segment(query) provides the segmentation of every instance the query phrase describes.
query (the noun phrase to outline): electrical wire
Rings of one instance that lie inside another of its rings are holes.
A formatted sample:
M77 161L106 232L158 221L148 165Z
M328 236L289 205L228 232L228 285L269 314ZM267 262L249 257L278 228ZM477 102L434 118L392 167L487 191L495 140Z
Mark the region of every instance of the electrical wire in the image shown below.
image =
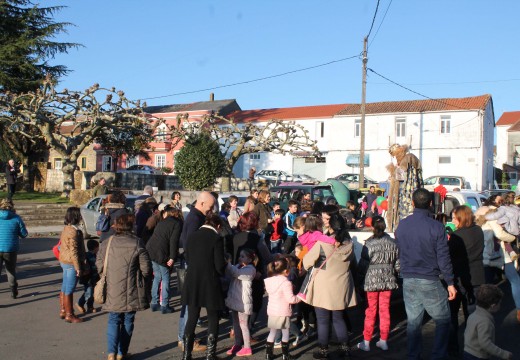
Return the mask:
M385 19L389 9L391 5L393 0L390 0L389 4L385 12L381 22L380 23L374 35L374 36L368 46L369 49L370 47L374 41L377 36L378 33Z
M249 80L228 84L202 89L182 92L165 95L158 96L139 99L142 100L147 100L164 98L182 95L190 94L212 90L229 87L251 83L265 80L279 77L295 73L309 70L330 65L336 63L356 58L359 58L360 54L345 58L334 60L324 63L308 67L285 72L260 78Z
M377 3L376 7L372 21L370 29L367 36L366 35L367 39L369 38L373 28L377 14L380 2L380 0L378 0Z
M490 80L472 81L450 82L442 82L420 83L406 83L402 85L405 85L417 86L438 85L449 85L470 84L479 84L488 83L509 82L520 81L520 78L513 78L511 79L506 79ZM371 84L386 84L388 83L368 82Z

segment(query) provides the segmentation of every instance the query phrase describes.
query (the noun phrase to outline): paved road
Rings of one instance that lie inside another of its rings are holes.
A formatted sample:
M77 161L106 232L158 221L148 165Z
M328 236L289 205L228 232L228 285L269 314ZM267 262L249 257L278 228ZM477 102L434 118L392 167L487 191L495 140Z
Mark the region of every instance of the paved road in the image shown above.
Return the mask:
M58 318L58 295L61 284L61 270L50 249L57 241L57 237L42 237L23 240L18 260L18 269L20 288L20 297L16 300L11 300L4 273L1 278L0 289L0 359L5 360L40 359L44 360L79 359L106 359L105 349L106 343L105 337L107 316L102 312L85 316L83 324L68 324ZM163 315L148 310L137 314L134 334L130 349L133 354L132 359L180 359L181 355L176 343L178 313ZM384 352L375 347L370 353L357 351L353 352L353 359L406 359L406 323L403 303L397 299L392 303L392 333L389 341L390 351ZM520 359L520 326L516 321L508 283L501 286L507 294L501 312L496 316L497 332L497 344L515 352L516 359ZM350 311L355 333L350 343L354 344L361 340L363 314L361 309L355 309ZM311 355L316 346L315 341L307 341L291 351L296 359L312 359ZM224 351L231 347L231 341L226 334L229 330L229 321L221 321L221 340L219 344L219 352L225 356ZM431 321L426 321L424 328L425 353L427 355L432 343L433 326ZM263 342L254 346L254 355L251 359L263 359ZM173 305L178 309L179 299L177 295L173 299ZM258 332L260 338L265 339L266 330ZM79 292L75 293L77 299Z

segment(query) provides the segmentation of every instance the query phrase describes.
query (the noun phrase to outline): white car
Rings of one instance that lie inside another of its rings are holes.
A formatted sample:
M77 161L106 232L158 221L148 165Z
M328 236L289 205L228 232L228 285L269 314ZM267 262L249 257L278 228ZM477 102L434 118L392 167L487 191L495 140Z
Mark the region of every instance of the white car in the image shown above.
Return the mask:
M96 230L96 224L97 220L100 215L100 210L103 200L109 195L101 195L91 199L85 204L80 207L80 211L83 221L82 230L85 238L94 236L98 237ZM136 195L126 195L126 208L133 213L135 201L138 196Z
M292 181L292 175L289 174L284 171L278 170L262 170L255 174L255 179L259 180L276 181Z
M133 165L125 169L118 170L118 172L122 173L143 174L147 174L164 175L163 171L155 167L148 165Z
M456 187L460 190L465 189L471 189L470 184L466 181L464 177L459 176L455 176L447 175L449 176L442 175L433 176L429 177L424 180L424 188L430 191L434 191L437 186L442 185L449 191L453 191Z
M319 180L306 174L294 174L292 175L293 179L292 182L316 183L320 181Z

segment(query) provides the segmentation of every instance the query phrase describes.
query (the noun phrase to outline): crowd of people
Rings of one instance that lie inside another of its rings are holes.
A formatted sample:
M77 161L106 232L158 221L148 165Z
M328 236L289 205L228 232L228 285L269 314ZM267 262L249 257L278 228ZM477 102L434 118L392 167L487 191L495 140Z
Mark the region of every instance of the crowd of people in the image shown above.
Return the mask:
M512 353L494 345L494 324L492 313L498 310L503 294L495 284L502 269L510 284L520 323L520 278L515 266L516 254L512 244L519 234L520 209L514 203L514 194L508 194L504 199L493 195L475 215L465 204L454 209L452 216L453 227L448 226L430 216L431 194L425 189L414 190L412 197L413 212L400 221L393 238L386 231L385 210L376 202L380 195L371 191L363 200L365 206L349 201L344 208L334 204L309 203L309 199L290 200L286 212L276 203L272 204L268 190L252 191L241 211L238 207L238 197L232 196L216 212L217 194L201 192L185 218L181 212L181 193L173 192L170 204L158 204L150 187L146 187L132 212L125 207L125 195L118 191L109 194L102 208L102 215L108 217L110 228L99 233L100 239L84 241L79 225L82 217L77 207L67 209L59 245L59 261L63 271L59 317L70 323L82 323L81 314L98 311L92 298L102 274L106 280L104 311L108 312L107 351L109 360L126 359L130 345L137 311L148 309L163 314L172 314L170 278L175 269L181 299L178 338L183 360L191 360L193 352L205 351L207 360L217 359L219 320L228 314L232 322L230 334L235 342L226 354L240 357L252 356L259 315L266 311L268 334L265 344L265 359L274 359L275 349L281 348L282 360L292 360L290 350L307 338L317 335L317 348L313 355L315 359L328 359L332 328L339 345L339 356L350 358L349 334L353 331L348 314L350 309L364 302L366 306L362 341L355 346L362 351L370 351L377 318L379 314L379 338L374 345L384 351L390 351L390 301L392 292L402 288L407 320L408 359L420 359L422 351L421 329L425 310L435 322L435 338L430 359L447 359L448 353L470 359L487 359L491 356L512 360ZM0 230L4 235L0 236L0 266L4 260L13 299L18 295L15 266L20 237L28 236L23 221L15 213L11 200L0 201ZM363 227L372 232L357 259L349 230ZM194 335L203 307L206 313L207 337L204 345ZM466 320L463 345L458 342L458 314L461 307ZM81 297L74 303L73 294L78 282L84 287Z

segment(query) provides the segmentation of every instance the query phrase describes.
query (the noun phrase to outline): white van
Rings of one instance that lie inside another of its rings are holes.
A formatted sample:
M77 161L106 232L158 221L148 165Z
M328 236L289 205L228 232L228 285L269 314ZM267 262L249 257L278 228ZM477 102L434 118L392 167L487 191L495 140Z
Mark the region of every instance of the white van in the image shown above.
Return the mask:
M424 180L424 188L430 191L434 191L437 186L442 185L449 191L452 191L457 188L461 190L464 189L471 189L470 184L466 181L464 177L456 176L450 176L438 175L429 177Z

